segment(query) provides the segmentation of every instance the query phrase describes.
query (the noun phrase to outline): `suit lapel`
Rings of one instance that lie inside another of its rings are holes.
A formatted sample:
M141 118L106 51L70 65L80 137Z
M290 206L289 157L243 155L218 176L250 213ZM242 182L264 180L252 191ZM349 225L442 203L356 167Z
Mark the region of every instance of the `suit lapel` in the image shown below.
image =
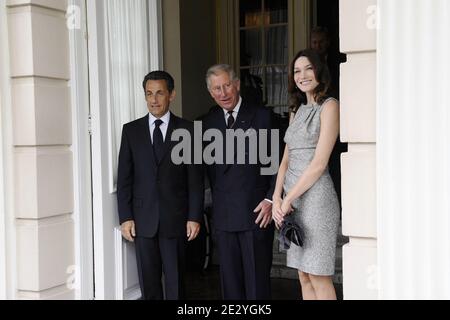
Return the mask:
M170 118L168 126L163 147L163 153L161 157L161 160L159 164L163 162L169 150L171 150L171 146L173 143L171 139L172 134L175 129L178 128L178 118L170 112Z
M225 133L227 127L226 126L225 117L224 112L222 108L221 108L214 113L213 126L213 127L218 129L222 132Z

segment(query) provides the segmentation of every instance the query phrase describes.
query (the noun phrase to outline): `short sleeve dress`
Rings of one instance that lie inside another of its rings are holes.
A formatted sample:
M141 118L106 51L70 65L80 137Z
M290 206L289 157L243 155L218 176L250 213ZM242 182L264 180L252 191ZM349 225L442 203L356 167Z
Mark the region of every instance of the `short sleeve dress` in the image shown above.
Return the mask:
M302 248L293 244L287 252L287 266L313 275L324 276L332 276L335 271L335 262L336 244L340 218L340 207L335 189L327 167L322 175L310 189L292 203L294 210L293 214L302 231L304 242ZM302 105L297 112L286 132L284 140L289 150L289 163L284 182L284 189L285 195L292 189L304 171L313 159L319 138L321 122L320 118L323 106L329 99L320 105Z

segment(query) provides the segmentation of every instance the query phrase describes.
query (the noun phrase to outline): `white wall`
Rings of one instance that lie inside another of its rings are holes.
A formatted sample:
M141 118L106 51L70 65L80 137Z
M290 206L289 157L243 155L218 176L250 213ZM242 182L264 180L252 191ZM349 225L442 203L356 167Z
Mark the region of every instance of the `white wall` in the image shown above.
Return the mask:
M65 17L67 5L67 0L6 0L7 28L9 39L10 71L8 92L11 96L12 137L11 142L15 168L7 168L12 177L11 192L14 197L10 215L12 222L7 231L16 232L16 245L12 247L17 257L17 284L15 288L15 297L23 299L64 299L73 298L74 293L66 284L71 275L68 273L74 265L73 201L72 148L70 91L67 83L70 78L69 65L69 40Z
M377 145L377 202L379 258L379 297L383 299L450 299L450 110L450 59L450 0L379 0L381 21L378 39L378 62Z

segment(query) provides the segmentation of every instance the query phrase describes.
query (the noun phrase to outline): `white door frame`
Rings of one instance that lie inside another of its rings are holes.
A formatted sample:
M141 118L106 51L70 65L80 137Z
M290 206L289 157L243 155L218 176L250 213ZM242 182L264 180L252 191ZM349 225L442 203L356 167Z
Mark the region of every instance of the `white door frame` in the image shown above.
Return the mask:
M70 64L71 80L70 84L71 94L72 116L73 153L74 201L75 245L75 253L76 269L70 271L75 273L75 299L89 300L94 298L94 262L93 253L94 249L92 235L93 230L92 221L92 210L91 167L89 121L89 83L86 15L86 0L69 0L67 16L70 40Z
M112 291L112 289L107 287L104 280L105 279L104 252L104 230L102 220L103 215L102 182L101 167L109 163L102 163L101 152L96 152L91 159L93 203L93 222L94 254L94 276L95 292L94 294L96 299L105 299L107 296L107 291ZM97 6L97 1L87 1L87 22L89 34L88 41L89 45L88 60L89 68L90 103L92 123L91 125L92 133L92 150L101 150L100 122L101 120L100 115L101 111L100 92L105 87L104 83L100 83L99 74L100 65L98 53L100 44L97 24L102 23L98 21Z

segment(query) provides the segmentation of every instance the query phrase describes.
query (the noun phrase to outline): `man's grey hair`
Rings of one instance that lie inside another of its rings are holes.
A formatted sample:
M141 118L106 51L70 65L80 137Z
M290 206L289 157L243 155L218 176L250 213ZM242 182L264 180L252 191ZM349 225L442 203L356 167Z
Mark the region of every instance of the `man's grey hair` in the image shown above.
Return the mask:
M227 73L232 81L240 80L239 79L239 78L234 70L230 65L226 64L216 64L209 68L206 74L206 78L207 88L211 89L210 79L212 75L217 76L221 73L223 72Z

